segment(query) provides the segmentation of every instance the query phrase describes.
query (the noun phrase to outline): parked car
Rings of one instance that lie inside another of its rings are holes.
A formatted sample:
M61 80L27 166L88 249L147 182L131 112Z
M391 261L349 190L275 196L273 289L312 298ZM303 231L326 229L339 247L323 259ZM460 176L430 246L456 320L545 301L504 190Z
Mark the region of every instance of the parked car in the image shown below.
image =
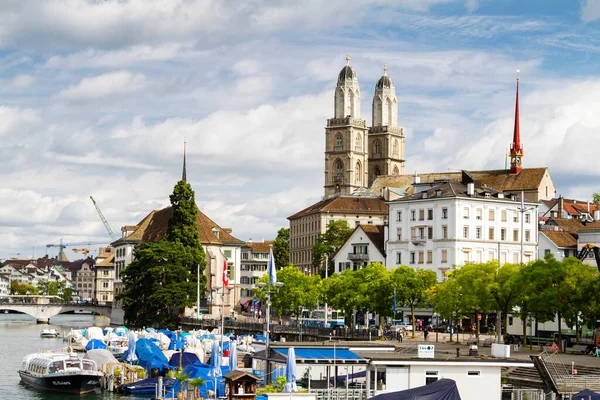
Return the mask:
M398 329L402 329L406 331L412 331L413 329L413 328L412 324L410 324L403 322L395 322L394 326L393 324L393 329L398 330Z

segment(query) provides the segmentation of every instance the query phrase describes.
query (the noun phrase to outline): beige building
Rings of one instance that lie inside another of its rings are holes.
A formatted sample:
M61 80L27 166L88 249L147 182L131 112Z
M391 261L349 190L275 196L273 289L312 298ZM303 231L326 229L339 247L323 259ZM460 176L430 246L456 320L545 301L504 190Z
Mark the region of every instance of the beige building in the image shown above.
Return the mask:
M95 285L96 289L95 294L95 300L101 304L112 302L114 298L115 252L113 248L108 247L100 250L102 250L96 259L95 272L95 279L96 277Z
M343 220L347 222L349 227L353 228L361 224L368 225L383 225L387 218L387 205L380 197L351 196L336 196L338 197L327 198L289 217L290 225L290 262L307 274L314 274L319 272L312 267L312 248L319 235L325 233L328 224L333 221Z
M269 252L273 242L269 241L254 242L250 240L241 249L240 288L240 303L246 303L254 298L254 289L256 281L266 274L269 257Z

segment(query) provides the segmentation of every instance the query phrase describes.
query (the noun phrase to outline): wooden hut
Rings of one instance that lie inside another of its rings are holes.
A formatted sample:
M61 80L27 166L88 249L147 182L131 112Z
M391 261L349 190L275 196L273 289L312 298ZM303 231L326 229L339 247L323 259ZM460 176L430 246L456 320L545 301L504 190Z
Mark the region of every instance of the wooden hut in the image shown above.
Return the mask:
M257 382L260 378L248 372L239 370L234 370L223 376L225 380L226 390L226 396L228 400L256 400Z

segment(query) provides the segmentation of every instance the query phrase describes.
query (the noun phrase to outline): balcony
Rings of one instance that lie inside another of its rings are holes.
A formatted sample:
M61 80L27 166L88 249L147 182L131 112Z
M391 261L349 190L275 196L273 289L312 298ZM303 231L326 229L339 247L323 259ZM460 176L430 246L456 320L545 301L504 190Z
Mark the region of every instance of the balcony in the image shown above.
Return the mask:
M348 259L351 261L369 261L369 255L366 253L348 253Z
M426 238L425 236L415 236L414 238L413 236L411 240L413 244L418 245L423 245L425 244L427 239Z

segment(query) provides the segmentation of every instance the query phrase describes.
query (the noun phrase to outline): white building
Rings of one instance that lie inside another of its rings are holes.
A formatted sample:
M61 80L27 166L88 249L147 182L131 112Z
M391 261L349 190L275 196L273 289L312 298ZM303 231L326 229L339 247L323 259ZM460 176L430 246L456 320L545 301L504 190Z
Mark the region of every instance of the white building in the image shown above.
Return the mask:
M357 270L373 262L378 262L384 265L386 264L384 245L384 225L361 225L356 226L354 231L338 251L330 262L333 262L336 274L348 269Z
M501 264L508 262L517 263L521 261L521 244L523 248L522 262L528 262L536 258L538 231L537 217L538 203L524 202L526 212L520 213L521 201L515 196L505 197L502 193L486 187L475 187L475 183L444 182L425 190L417 191L413 194L388 203L389 211L389 238L386 251L388 268L403 265L428 269L435 271L440 281L444 278L444 273L455 265L462 265L468 262L485 262L499 259Z
M577 248L579 252L585 244L590 244L600 248L600 221L596 221L578 230L578 246ZM591 266L600 268L595 258L594 251L589 251L587 258L584 259L583 262Z
M9 291L10 281L8 277L6 276L0 275L0 296L5 296L10 294Z
M271 241L253 242L251 239L246 245L241 248L241 262L239 282L240 288L240 303L245 305L254 298L254 291L255 283L263 276L267 273L267 267L269 256L269 249L273 242Z

